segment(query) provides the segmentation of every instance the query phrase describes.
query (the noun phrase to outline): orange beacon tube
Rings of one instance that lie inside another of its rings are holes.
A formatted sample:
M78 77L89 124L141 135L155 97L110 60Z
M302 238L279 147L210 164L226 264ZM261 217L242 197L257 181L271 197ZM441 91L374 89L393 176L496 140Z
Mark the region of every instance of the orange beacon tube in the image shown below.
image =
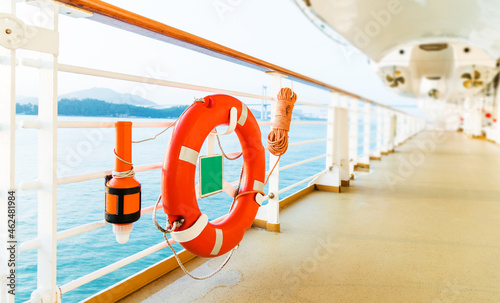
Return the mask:
M132 122L119 121L115 123L116 133L116 143L115 152L116 156L115 163L115 168L112 176L107 176L105 184L105 220L113 225L113 232L115 233L117 242L123 244L128 241L130 232L132 231L132 223L136 221L140 218L141 206L141 185L134 176L132 162Z

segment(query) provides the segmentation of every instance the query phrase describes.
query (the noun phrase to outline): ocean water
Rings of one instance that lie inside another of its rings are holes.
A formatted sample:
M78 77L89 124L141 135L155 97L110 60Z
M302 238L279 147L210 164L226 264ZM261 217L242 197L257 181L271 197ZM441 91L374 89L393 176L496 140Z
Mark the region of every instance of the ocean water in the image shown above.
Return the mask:
M163 241L162 235L154 226L151 219L151 214L146 214L135 224L129 240L124 246L117 243L109 225L87 233L59 241L57 247L57 285L63 285L73 280ZM114 128L103 128L99 129L58 129L58 176L62 177L112 169L114 164ZM104 195L104 179L94 180L58 186L57 211L57 227L60 231L103 219ZM63 295L63 302L78 302L171 255L170 249L166 248L94 281ZM36 130L19 129L17 133L16 152L16 183L37 179L37 148L39 143ZM37 229L37 191L19 191L18 196L18 215L17 236L19 243L35 238ZM17 289L16 302L23 302L29 299L31 293L36 287L36 250L18 252ZM170 135L170 130L155 140L133 145L133 165L139 165L162 162L164 154ZM321 159L280 172L280 187L285 187L316 173L325 168L325 159ZM136 177L142 185L143 207L153 205L160 192L160 170L136 173ZM326 141L293 147L282 158L282 166L298 161L324 154L326 149ZM212 219L227 213L232 199L223 193L199 200L200 209ZM326 125L292 125L290 133L290 143L326 137ZM243 160L229 161L224 158L224 178L230 182L238 179ZM234 133L220 138L225 152L240 151L239 143ZM155 136L161 129L134 128L133 139L138 140ZM61 117L58 119L71 121L86 119L98 121L116 121L116 118L93 118ZM262 143L265 144L269 126L262 126ZM281 199L307 185L304 185L282 194ZM18 116L17 120L35 119L35 116ZM153 119L118 119L134 121L156 121ZM165 222L165 216L160 209L159 222Z

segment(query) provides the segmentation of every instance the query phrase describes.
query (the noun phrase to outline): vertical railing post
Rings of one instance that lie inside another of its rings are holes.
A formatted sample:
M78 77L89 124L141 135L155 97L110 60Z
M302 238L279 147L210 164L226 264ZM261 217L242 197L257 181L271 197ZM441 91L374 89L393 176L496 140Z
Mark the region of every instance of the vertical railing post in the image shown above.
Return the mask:
M479 98L473 104L472 114L471 125L471 135L475 137L477 137L481 135L482 127L482 116L481 109L482 105L481 98Z
M39 86L38 118L40 122L38 153L38 175L40 186L38 193L38 237L40 245L38 250L37 289L31 295L31 303L40 302L54 302L59 301L59 291L56 284L57 272L57 242L56 238L57 226L57 104L57 54L41 54L40 58L43 63L40 69ZM41 10L45 17L49 20L48 29L58 32L58 6L52 2L42 2Z
M393 119L395 119L395 123L394 127L396 131L396 135L394 137L394 144L396 147L399 143L401 139L401 135L402 125L401 117L398 113L394 113L393 115Z
M412 117L408 118L410 119L410 132L409 137L413 137L416 133L416 125L417 119L416 119Z
M463 119L463 132L467 134L468 133L470 132L470 123L471 111L472 111L470 98L466 98L463 102L462 112L461 115Z
M349 164L351 178L353 177L354 169L358 162L358 157L359 133L358 135L359 130L358 123L359 123L358 114L358 103L359 103L358 99L350 98L349 103L349 141L350 145L349 152L349 156L350 166Z
M7 251L9 241L15 241L15 237L9 240L8 231L8 221L9 191L15 190L15 117L16 112L15 93L16 51L7 49L0 45L0 57L6 58L0 61L0 165L0 234L0 302L14 303L15 299L15 295L7 292L13 288L7 286L10 282L10 269L16 270L8 265L11 253ZM15 0L10 0L0 2L0 13L10 14L15 15ZM0 35L6 35L6 33L0 33Z
M483 113L485 101L485 97L481 96L482 97L479 97L478 107L476 112L477 114L477 122L476 127L477 127L476 131L474 135L477 136L482 136L484 130L483 127L483 121L484 113Z
M383 122L382 109L380 106L376 106L375 114L376 116L376 143L375 150L372 154L373 159L380 160L381 158L382 145L383 135Z
M339 104L339 93L333 91L332 93L327 115L327 131L326 154L327 154L326 161L326 170L325 174L321 175L312 182L316 187L317 189L322 190L336 192L340 192L341 185L340 180L340 148L338 131L337 127L336 112L339 108L335 106Z
M410 131L409 122L409 117L406 115L402 115L403 122L403 132L402 141L404 142L409 136Z
M385 107L382 110L382 135L381 154L386 155L388 154L388 134L389 130L388 119L388 111Z
M414 118L409 116L407 116L407 138L409 138L413 136L413 124Z
M269 154L269 170L276 165L275 169L269 178L268 185L269 183L269 197L267 207L267 218L266 229L269 231L280 232L279 209L279 166L278 157L271 154ZM271 95L274 99L277 96L282 86L282 79L283 75L276 72L271 72ZM275 120L276 107L277 103L272 101L271 108L271 126Z
M349 113L348 108L344 107L337 107L335 110L335 136L337 137L336 142L338 142L338 157L340 165L340 172L341 186L350 186L350 180L351 176L350 171L349 143L351 139L349 136Z
M411 127L412 117L408 116L405 116L406 120L406 139L410 138L412 136L411 131Z
M395 114L396 120L396 133L395 144L396 146L402 143L405 137L405 119L404 121L405 116L401 114L397 113Z
M404 142L409 136L409 118L406 114L401 115L401 116L403 120L403 132L402 141Z
M407 115L403 114L400 115L400 116L402 120L401 129L402 127L401 131L402 133L400 137L400 143L403 143L408 137L408 132L409 134L408 127L408 119Z
M479 136L481 133L481 124L482 120L481 109L481 103L480 99L470 100L472 99L468 98L464 101L464 132L472 136Z
M413 129L413 119L414 121L413 117L408 116L407 119L407 138L410 138L413 134L412 135Z
M335 124L335 142L338 142L337 148L340 173L341 186L350 186L350 139L351 141L349 130L349 105L350 97L344 94L339 93L339 100L338 107L335 108L335 114L334 118Z
M402 143L404 134L403 135L404 129L404 125L403 116L398 113L395 113L394 116L396 120L395 126L396 130L396 135L394 139L394 143L396 147L397 146Z
M406 127L405 140L410 138L411 136L411 122L412 118L410 116L404 115L406 123Z
M397 117L395 113L391 110L388 110L388 124L389 128L388 137L388 149L389 153L394 151L395 141L395 137L397 130Z
M326 169L331 171L336 163L338 164L336 157L338 153L336 152L337 142L333 141L335 140L334 132L335 134L335 118L334 120L335 112L335 107L338 102L339 94L336 92L331 92L331 96L330 105L328 108L327 127L327 138L326 151L327 155L326 160Z
M401 125L401 130L398 129L398 132L401 131L401 135L399 135L401 143L403 143L406 139L408 135L408 129L407 116L404 114L400 114L398 118L402 120Z
M409 118L410 122L410 133L409 137L413 137L416 133L417 129L416 126L418 121L419 120L413 117L411 117Z
M339 101L337 105L339 107L348 108L349 106L349 96L345 95L346 94L339 93Z
M358 166L360 162L365 168L369 168L370 153L371 135L371 103L364 101L363 112L363 153L362 157L358 160Z

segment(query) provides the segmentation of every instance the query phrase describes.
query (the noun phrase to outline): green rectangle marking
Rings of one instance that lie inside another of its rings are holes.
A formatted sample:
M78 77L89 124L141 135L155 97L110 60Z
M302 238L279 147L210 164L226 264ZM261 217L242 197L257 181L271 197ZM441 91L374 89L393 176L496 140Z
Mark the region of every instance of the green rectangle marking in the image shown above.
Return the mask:
M203 197L209 196L223 191L223 159L222 155L210 155L200 157L199 174L200 178L200 196Z

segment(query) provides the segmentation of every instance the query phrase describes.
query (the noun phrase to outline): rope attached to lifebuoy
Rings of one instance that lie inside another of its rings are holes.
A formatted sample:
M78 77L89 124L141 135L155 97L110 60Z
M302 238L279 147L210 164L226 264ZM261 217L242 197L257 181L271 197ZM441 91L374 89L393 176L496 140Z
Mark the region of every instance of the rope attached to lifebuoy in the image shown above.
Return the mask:
M287 151L288 145L288 134L292 117L292 113L297 97L291 88L282 88L277 96L278 99L276 107L275 121L273 122L272 129L267 138L268 145L268 149L274 156L281 156Z

